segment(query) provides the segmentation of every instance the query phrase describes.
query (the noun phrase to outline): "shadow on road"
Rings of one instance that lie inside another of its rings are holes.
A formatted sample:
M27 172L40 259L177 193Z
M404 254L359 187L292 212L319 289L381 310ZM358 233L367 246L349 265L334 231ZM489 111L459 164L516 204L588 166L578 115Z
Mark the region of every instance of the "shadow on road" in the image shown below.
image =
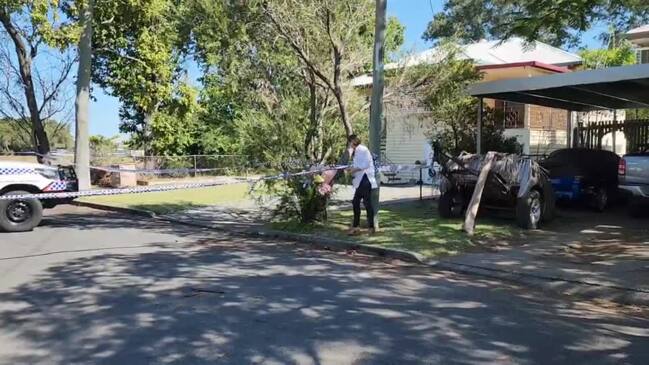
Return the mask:
M195 241L172 246L161 243L159 251L142 253L101 253L52 265L28 282L1 294L0 333L21 345L1 351L0 364L248 364L440 364L509 363L596 364L621 363L640 364L649 362L649 327L646 321L621 317L613 311L595 310L584 304L572 304L545 298L491 281L432 271L421 267L392 265L361 256L347 256L303 249L293 245L238 238L194 228L110 214L101 219L72 214L48 219L43 230L63 225L85 231L101 229L138 229L196 237Z

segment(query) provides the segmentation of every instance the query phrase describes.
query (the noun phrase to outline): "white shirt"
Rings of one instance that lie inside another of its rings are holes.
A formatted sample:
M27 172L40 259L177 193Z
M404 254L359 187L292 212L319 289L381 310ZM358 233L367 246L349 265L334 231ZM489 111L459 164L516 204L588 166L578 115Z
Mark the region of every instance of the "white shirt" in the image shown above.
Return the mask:
M353 176L352 184L355 190L359 187L364 175L367 175L369 181L371 185L372 189L374 189L378 187L375 176L375 168L373 159L371 153L367 147L361 144L356 147L354 154L352 166L354 168L362 169L354 173Z

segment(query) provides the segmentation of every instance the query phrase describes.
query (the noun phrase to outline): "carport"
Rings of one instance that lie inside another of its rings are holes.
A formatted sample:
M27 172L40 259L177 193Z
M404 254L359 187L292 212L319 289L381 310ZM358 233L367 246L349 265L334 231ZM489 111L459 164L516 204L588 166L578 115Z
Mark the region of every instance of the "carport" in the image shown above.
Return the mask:
M470 95L479 98L477 149L478 153L484 153L482 146L483 111L485 98L551 107L568 111L567 136L566 146L582 146L586 147L601 146L601 135L622 129L634 145L649 147L649 120L644 123L630 123L626 126L617 124L616 110L649 108L649 64L636 65L558 74L538 77L504 80L475 84L469 90ZM586 140L579 130L579 124L573 129L573 112L588 112L598 110L613 110L613 121L594 130L593 142ZM595 140L599 135L599 143Z

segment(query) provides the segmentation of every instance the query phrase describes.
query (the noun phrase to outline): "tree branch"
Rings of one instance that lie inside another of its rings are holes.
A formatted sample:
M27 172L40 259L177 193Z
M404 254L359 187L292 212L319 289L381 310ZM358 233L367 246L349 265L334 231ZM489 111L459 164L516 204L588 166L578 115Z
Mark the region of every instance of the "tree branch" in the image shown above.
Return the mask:
M127 55L122 54L115 50L106 48L96 48L98 49L93 49L94 52L100 52L111 53L119 57L134 61L139 63L149 70L151 69L149 65L143 60L139 58Z
M49 93L47 91L47 87L42 86L43 92L43 98L42 103L39 109L39 113L42 112L46 105L52 101L54 97L58 94L63 84L68 78L74 64L74 60L67 59L64 63L63 68L57 80L53 84L51 89Z
M279 22L268 7L266 7L266 13L269 19L274 26L282 37L287 41L290 47L295 51L297 55L304 63L308 68L312 70L315 75L325 83L330 90L335 91L335 87L329 78L317 68L307 55L305 50L300 47L295 40Z

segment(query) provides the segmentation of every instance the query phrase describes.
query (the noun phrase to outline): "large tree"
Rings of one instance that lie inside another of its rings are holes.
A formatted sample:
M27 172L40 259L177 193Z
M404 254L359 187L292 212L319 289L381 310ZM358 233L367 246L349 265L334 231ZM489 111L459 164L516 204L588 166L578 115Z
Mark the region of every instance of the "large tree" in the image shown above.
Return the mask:
M366 124L367 99L352 88L351 79L367 70L371 63L373 34L373 1L295 1L283 0L246 2L244 7L238 2L213 2L196 0L194 4L194 25L195 53L204 69L204 88L201 99L204 106L203 125L209 126L203 133L202 141L216 147L218 151L227 151L228 146L237 147L239 152L251 153L260 159L306 158L311 161L321 162L334 155L345 135L353 133L356 125ZM403 40L403 27L395 19L391 19L387 38L390 52L396 50Z
M120 117L122 121L120 128L122 132L131 133L136 144L144 148L147 153L152 152L153 141L152 126L158 117L164 118L164 107L170 103L177 89L181 85L178 81L182 73L183 33L190 29L189 19L182 19L185 1L169 0L122 0L118 1L100 1L95 4L93 24L95 30L92 41L93 47L92 80L121 102Z
M620 31L649 21L649 3L645 0L447 0L442 11L434 16L423 37L429 41L449 37L457 37L466 41L476 41L483 38L496 39L505 39L515 36L521 36L529 42L539 40L557 46L567 45L572 46L579 44L582 33L601 23L609 24Z
M51 145L43 122L56 116L63 117L62 113L67 112L67 98L64 92L74 60L67 47L77 34L73 24L58 16L58 2L45 0L28 1L24 0L0 0L0 22L6 36L1 36L0 61L5 78L0 88L0 111L4 117L15 122L15 126L29 132L31 136L33 146L40 154L48 154ZM48 59L37 65L36 60L40 54L45 54Z

